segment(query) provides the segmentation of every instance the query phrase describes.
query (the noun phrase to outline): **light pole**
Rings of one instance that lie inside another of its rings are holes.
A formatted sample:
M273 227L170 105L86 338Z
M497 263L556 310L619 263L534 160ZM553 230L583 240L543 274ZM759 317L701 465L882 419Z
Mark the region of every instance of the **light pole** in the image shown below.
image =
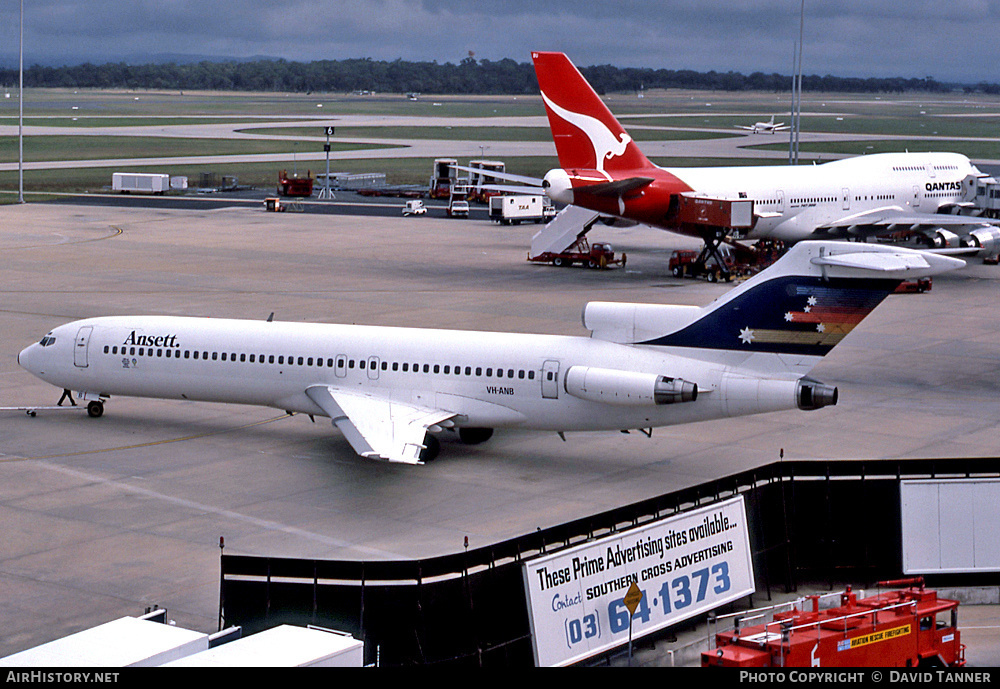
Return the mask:
M19 156L18 170L19 172L19 184L18 199L19 203L24 203L23 166L23 53L24 0L20 0L19 52L19 90L18 94L19 106L19 122L18 126Z

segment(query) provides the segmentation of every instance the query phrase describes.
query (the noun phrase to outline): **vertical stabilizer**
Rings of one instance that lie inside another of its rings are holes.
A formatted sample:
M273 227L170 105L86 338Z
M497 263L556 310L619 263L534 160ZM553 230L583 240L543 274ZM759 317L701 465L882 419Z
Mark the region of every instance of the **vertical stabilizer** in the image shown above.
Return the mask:
M552 52L533 52L532 57L561 167L565 169L586 169L607 172L618 170L636 170L654 167L613 115L590 85L565 54Z
M672 331L637 344L743 351L749 353L776 353L822 357L845 337L903 281L945 272L966 265L961 260L925 252L879 244L860 244L832 241L804 241L798 243L773 265L701 310L700 314Z

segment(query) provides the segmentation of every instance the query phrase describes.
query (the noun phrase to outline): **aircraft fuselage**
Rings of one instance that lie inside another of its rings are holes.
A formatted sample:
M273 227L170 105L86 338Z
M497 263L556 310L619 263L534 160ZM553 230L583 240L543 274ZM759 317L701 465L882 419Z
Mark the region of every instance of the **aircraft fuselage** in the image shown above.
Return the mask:
M460 415L459 427L519 427L557 431L643 428L727 416L727 408L709 394L723 383L727 362L713 363L672 355L663 347L627 346L583 337L198 318L145 316L91 318L59 326L45 337L56 339L53 345L32 344L19 354L19 363L42 379L58 387L105 397L117 395L258 405L314 415L327 415L304 391L318 384L368 394L408 404L444 409ZM663 375L695 382L704 393L696 401L678 405L607 404L576 398L566 392L563 377L574 366ZM794 382L800 375L788 370L775 372L789 381L788 393L778 408L795 408Z

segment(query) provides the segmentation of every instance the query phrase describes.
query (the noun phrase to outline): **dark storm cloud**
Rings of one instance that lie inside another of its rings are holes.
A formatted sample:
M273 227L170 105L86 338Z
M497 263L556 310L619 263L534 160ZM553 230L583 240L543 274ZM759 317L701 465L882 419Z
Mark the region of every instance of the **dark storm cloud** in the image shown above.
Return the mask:
M179 54L243 58L263 55L294 60L339 59L356 57L457 62L473 53L477 59L528 61L532 49L565 51L579 65L604 64L724 71L789 73L794 43L798 38L800 0L679 0L604 2L514 0L475 3L468 0L357 0L339 3L293 0L283 2L164 0L26 0L26 62L46 62L57 56L70 61L105 61L140 55ZM960 81L999 80L994 30L1000 23L999 0L891 0L806 0L804 70L808 73L847 76L927 76ZM17 5L9 2L0 9L5 57L16 49Z

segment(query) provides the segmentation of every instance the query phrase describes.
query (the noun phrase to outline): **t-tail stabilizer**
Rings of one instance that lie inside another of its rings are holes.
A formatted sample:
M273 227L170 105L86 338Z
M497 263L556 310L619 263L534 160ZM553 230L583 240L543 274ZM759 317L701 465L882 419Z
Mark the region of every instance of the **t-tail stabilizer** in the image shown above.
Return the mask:
M807 377L814 365L846 336L904 280L925 277L961 267L965 261L900 247L828 241L800 241L772 266L705 307L638 304L589 303L584 311L584 323L595 338L626 344L667 349L673 353L722 365L725 371L715 388L699 388L699 392L715 397L723 407L722 415L739 416L798 407L804 411L837 404L838 389Z
M628 344L823 357L904 281L933 275L965 266L964 261L927 252L892 246L828 241L803 241L793 246L778 262L705 307L636 304L588 303L583 322L596 338Z

